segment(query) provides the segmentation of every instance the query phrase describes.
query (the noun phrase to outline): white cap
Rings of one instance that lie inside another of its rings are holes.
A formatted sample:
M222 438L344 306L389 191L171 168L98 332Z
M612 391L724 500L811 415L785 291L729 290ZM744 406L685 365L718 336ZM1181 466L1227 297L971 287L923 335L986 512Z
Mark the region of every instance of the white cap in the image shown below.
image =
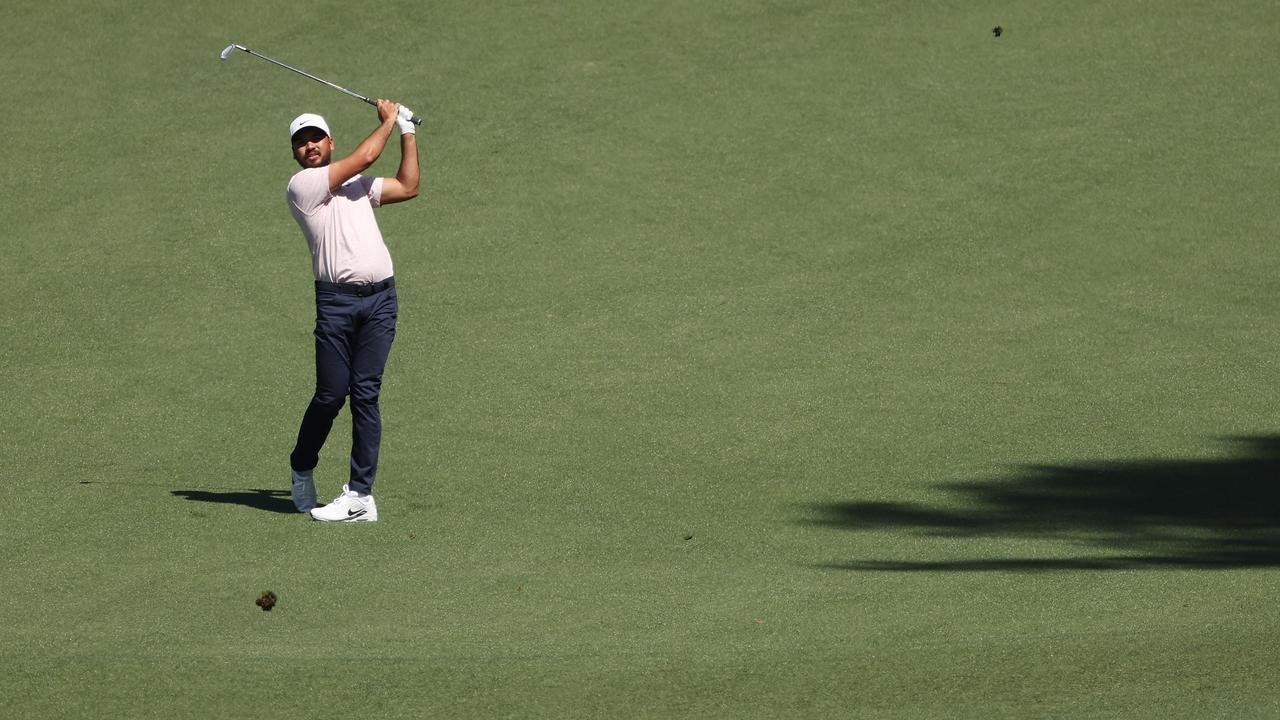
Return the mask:
M314 127L323 131L326 136L331 136L330 130L326 122L322 116L312 113L304 113L296 118L291 122L289 130L291 142L293 137L299 130L309 127Z

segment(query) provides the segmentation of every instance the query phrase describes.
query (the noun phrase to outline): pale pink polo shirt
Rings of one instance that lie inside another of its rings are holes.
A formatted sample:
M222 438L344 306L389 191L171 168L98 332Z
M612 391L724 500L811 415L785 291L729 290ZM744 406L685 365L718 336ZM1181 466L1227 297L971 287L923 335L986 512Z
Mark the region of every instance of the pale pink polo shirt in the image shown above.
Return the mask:
M328 166L304 169L293 175L288 184L287 196L291 211L309 244L315 279L321 281L347 283L376 283L393 275L392 261L375 219L373 209L379 206L383 182L382 178L368 178L357 175L346 182L334 193L329 193L328 182L329 170Z

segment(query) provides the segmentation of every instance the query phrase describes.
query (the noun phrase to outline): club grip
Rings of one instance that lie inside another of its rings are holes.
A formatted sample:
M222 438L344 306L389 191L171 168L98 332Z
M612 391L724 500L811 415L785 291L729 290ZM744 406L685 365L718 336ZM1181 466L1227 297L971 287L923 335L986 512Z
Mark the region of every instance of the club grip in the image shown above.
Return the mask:
M413 124L419 126L422 124L423 120L420 116L415 115L410 118L410 120ZM377 100L375 99L361 97L365 102L373 106L377 107Z

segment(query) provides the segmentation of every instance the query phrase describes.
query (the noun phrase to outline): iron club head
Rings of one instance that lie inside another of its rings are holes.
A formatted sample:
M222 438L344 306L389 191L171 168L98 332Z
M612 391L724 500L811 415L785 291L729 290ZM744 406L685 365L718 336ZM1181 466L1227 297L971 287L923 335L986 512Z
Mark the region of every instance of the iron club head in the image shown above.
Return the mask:
M219 56L221 60L226 60L232 53L236 49L237 45L233 43L222 50Z

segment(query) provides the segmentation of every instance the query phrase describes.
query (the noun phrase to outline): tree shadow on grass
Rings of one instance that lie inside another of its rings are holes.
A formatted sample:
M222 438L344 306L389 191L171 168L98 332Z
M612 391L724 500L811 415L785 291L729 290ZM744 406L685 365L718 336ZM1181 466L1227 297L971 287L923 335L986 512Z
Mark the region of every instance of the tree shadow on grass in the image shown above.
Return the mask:
M1280 567L1280 435L1234 439L1245 451L1235 458L1086 463L1063 466L1028 466L1023 474L1007 479L942 484L938 487L959 500L953 507L906 503L844 502L817 506L816 524L849 530L904 531L917 537L947 539L946 558L901 560L856 560L822 567L859 570L936 571L1195 568L1206 569ZM1042 557L980 557L953 559L966 541L989 551L995 539L1019 544L1047 542L1054 549Z
M247 490L225 491L218 492L203 490L172 490L171 494L192 501L240 505L270 512L285 514L298 514L288 490L249 489Z

